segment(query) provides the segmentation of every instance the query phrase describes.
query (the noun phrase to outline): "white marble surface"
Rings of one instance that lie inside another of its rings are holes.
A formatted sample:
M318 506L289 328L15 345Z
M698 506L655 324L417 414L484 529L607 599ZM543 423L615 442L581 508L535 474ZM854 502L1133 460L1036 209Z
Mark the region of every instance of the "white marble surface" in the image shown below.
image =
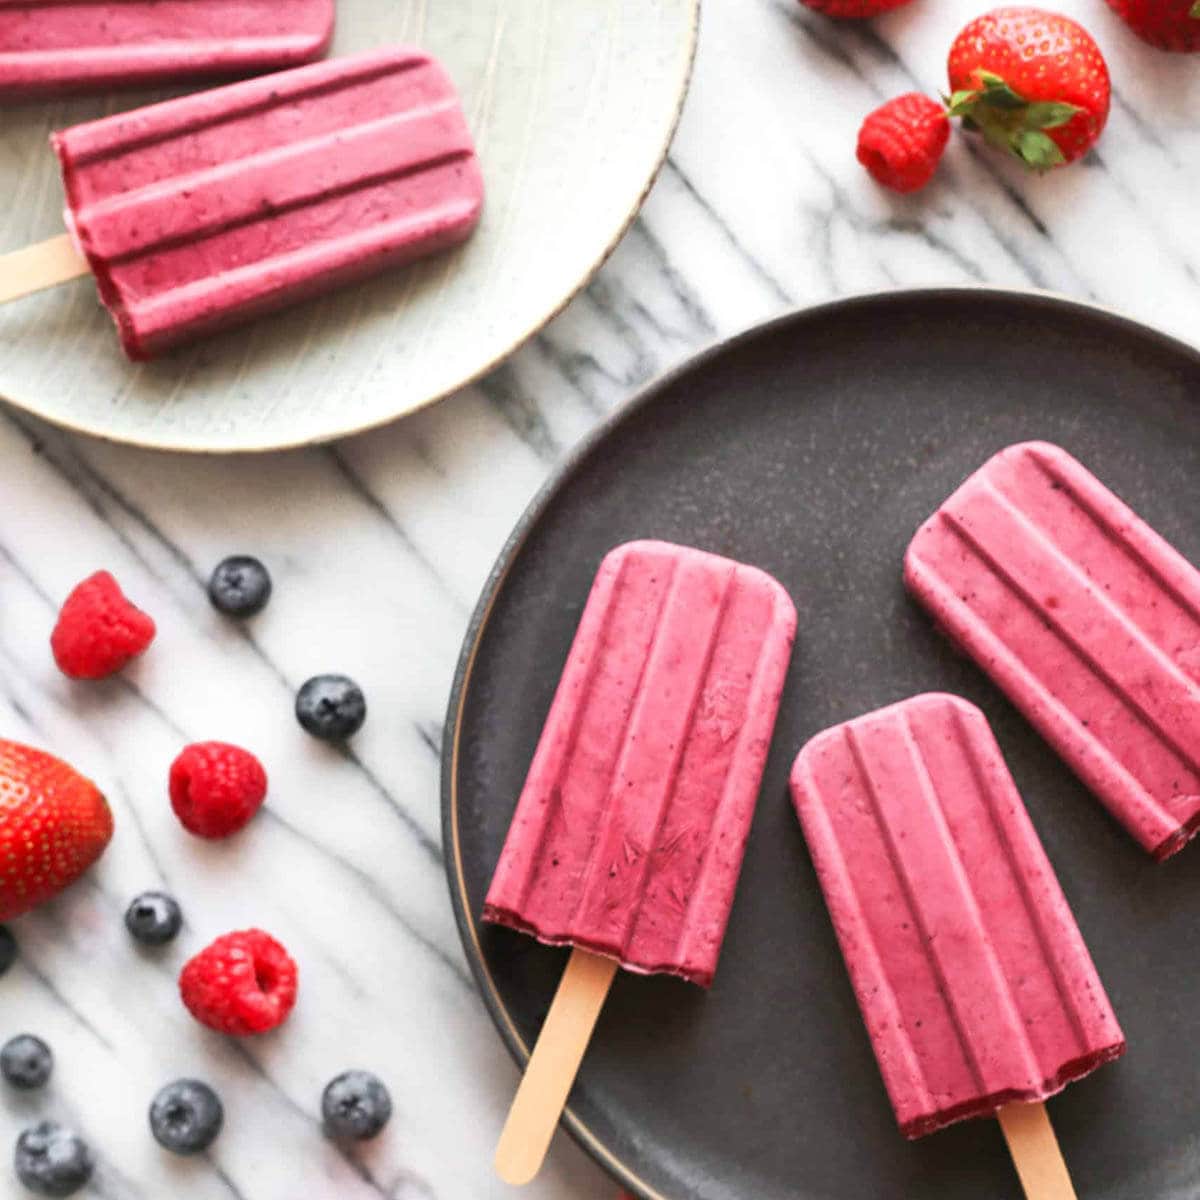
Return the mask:
M695 83L670 161L637 224L593 284L541 337L479 386L387 430L330 448L243 461L166 457L68 437L0 408L0 733L47 744L93 774L112 798L120 832L98 870L64 899L15 924L25 957L0 984L0 1035L28 1028L53 1042L60 1064L47 1095L0 1099L0 1146L35 1114L55 1114L87 1131L103 1163L91 1195L106 1200L324 1197L465 1200L510 1194L489 1175L490 1151L516 1078L469 980L450 913L439 854L438 756L444 707L461 636L479 588L514 519L570 446L644 380L713 339L791 306L861 289L943 282L1043 286L1112 306L1184 335L1200 329L1195 182L1200 163L1200 61L1161 56L1133 41L1098 0L1070 0L1108 52L1117 82L1115 109L1099 153L1084 165L1039 181L957 139L932 190L900 202L875 190L852 159L853 135L866 108L911 85L937 89L950 36L982 6L969 0L923 0L870 26L834 27L785 0L707 0ZM199 1030L178 1005L173 974L185 956L215 934L249 923L275 931L302 963L301 1004L283 1031L236 1045ZM119 680L73 686L56 673L45 645L58 600L84 573L107 565L160 622L154 651ZM225 844L203 846L180 831L164 798L167 765L184 740L239 739L261 753L272 776L270 804L245 834ZM158 1084L186 1071L212 1079L227 1100L228 1127L207 1161L177 1162L158 1151L145 1130L145 1105ZM375 1068L392 1087L397 1115L377 1145L346 1159L320 1138L313 1116L325 1080L349 1064ZM333 668L360 678L371 714L349 760L308 741L290 717L292 690L310 673ZM211 612L200 582L221 555L256 552L272 565L277 589L269 610L242 632ZM138 955L118 919L129 896L147 886L166 886L183 900L189 925L165 955ZM561 1136L531 1199L611 1197L613 1186ZM19 1194L9 1175L0 1173L0 1196Z

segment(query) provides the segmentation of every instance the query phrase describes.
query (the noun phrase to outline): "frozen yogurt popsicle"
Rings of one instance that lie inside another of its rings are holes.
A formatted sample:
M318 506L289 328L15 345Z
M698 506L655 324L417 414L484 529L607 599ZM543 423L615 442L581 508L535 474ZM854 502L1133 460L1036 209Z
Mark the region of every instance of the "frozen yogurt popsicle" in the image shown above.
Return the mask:
M616 965L638 973L666 972L707 987L714 977L795 635L796 610L780 584L761 570L694 549L650 540L621 545L603 560L589 596L486 899L484 917L548 942L576 947L496 1156L498 1168L509 1182L522 1182L538 1167ZM543 1108L537 1133L530 1133L519 1111L536 1085L558 1017L578 993L574 976L586 968L593 976L590 1020L575 1045L569 1072L560 1073L554 1102Z
M1011 446L993 457L961 486L915 534L905 558L906 585L954 641L983 668L1094 793L1152 855L1161 860L1180 849L1200 827L1200 573L1069 454L1056 446L1036 442Z
M87 261L57 240L0 259L0 301L91 269L129 357L143 360L199 335L238 323L464 241L477 223L483 200L482 176L457 94L441 65L419 49L392 48L301 67L79 125L53 136L53 146L61 162L71 237Z
M948 694L924 694L836 726L811 739L796 760L791 779L793 797L876 1056L902 1132L913 1139L968 1117L994 1114L1005 1105L1039 1102L1124 1052L1125 1042L1096 970L985 718L972 704Z
M631 971L672 973L706 987L713 979L795 634L795 609L783 588L765 572L699 550L646 540L620 546L606 557L596 577L486 899L484 918L523 930L550 944L572 944L612 958Z
M334 0L88 0L0 0L0 97L173 82L187 78L250 73L294 66L318 57L329 44L334 24Z

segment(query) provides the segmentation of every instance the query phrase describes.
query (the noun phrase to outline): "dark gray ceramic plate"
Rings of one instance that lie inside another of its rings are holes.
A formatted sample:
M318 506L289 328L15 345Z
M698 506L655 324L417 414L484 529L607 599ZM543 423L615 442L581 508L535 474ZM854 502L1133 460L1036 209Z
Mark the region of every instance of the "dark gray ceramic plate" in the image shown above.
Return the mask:
M955 654L901 589L901 555L916 525L984 458L1011 441L1043 437L1067 447L1197 563L1200 552L1200 354L1124 319L1047 296L941 289L853 299L798 313L735 338L653 385L589 440L533 505L503 553L471 625L452 699L444 778L445 835L452 892L468 956L502 1037L523 1061L564 964L564 953L479 923L480 906L596 565L609 547L645 535L693 544L767 568L789 588L801 613L799 638L716 983L709 994L672 979L618 975L565 1119L579 1140L639 1196L683 1200L1013 1200L1021 1195L994 1121L973 1121L910 1144L897 1133L785 786L790 761L806 739L827 725L926 689L954 690L981 705L991 719L1128 1035L1129 1053L1049 1103L1081 1196L1091 1200L1184 1200L1200 1193L1200 846L1157 866L1123 833L973 665Z

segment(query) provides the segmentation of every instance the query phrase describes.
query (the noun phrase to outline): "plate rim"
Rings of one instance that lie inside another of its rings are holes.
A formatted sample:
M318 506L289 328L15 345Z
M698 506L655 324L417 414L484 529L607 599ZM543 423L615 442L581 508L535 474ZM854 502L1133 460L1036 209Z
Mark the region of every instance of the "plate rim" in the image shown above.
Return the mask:
M441 818L442 852L452 908L464 955L484 1005L514 1063L523 1070L531 1053L504 1004L487 967L479 938L480 921L468 908L459 834L457 776L462 720L474 664L492 612L510 572L528 540L561 491L616 429L654 402L681 379L762 336L770 336L781 328L874 306L959 299L1010 302L1050 312L1083 315L1151 341L1162 348L1191 358L1200 369L1200 346L1105 305L1047 289L969 284L876 289L847 294L814 304L798 306L716 340L648 380L583 437L552 472L525 507L503 545L485 581L467 627L453 679L444 726L441 757ZM686 1195L668 1195L654 1188L603 1142L568 1103L559 1124L622 1187L641 1200L690 1200Z
M615 251L638 216L665 163L679 125L690 88L698 50L702 0L682 0L689 8L683 59L672 110L661 146L656 151L649 173L611 237L566 293L527 329L519 334L509 345L459 381L402 410L332 432L306 437L224 446L116 434L109 430L49 412L36 400L26 400L0 393L0 402L63 430L114 444L167 453L184 453L208 456L265 454L319 446L374 431L428 408L473 385L520 350L560 314L588 286Z

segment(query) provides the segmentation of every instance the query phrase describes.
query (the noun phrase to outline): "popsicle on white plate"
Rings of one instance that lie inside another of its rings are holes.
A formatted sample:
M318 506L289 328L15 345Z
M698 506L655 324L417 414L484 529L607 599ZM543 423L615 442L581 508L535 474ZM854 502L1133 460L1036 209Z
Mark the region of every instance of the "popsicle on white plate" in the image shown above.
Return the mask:
M129 357L142 360L200 336L456 245L466 239L480 220L483 180L458 95L443 68L423 50L391 48L328 61L203 92L73 127L52 138L63 172L70 235L0 259L0 301L91 271Z
M320 56L331 42L335 0L60 0L0 0L0 99L181 81L188 78L252 73L295 66Z

